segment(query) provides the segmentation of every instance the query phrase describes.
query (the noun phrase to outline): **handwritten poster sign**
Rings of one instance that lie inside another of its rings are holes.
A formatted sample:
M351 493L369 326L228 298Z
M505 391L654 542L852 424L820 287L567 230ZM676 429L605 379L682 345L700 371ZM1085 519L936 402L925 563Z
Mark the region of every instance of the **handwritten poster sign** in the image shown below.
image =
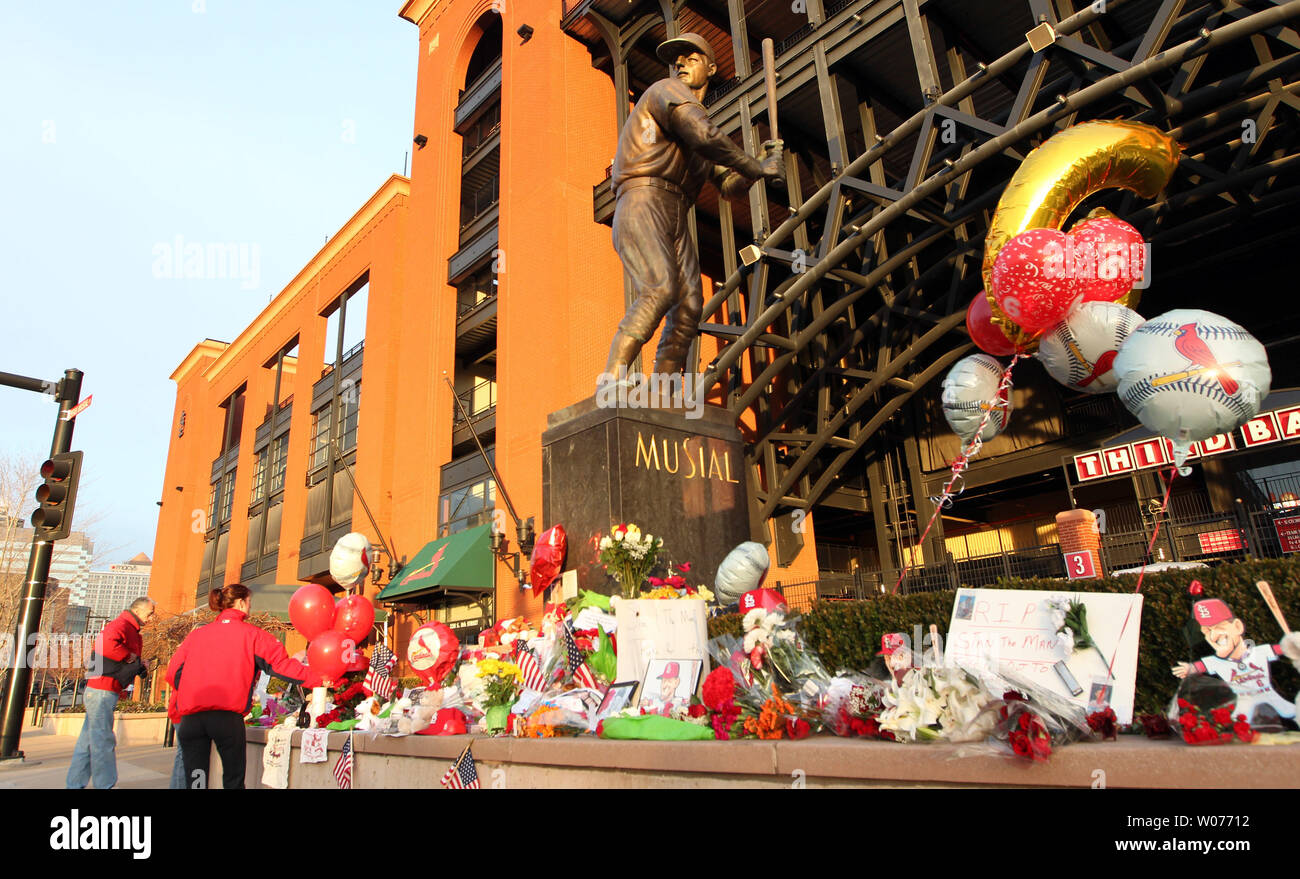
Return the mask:
M707 668L707 628L705 602L691 599L671 600L643 600L621 600L616 607L618 642L617 681L643 681L648 665L656 659L702 660ZM697 696L703 679L701 675L696 687Z
M1121 724L1132 723L1142 598L1141 594L1084 593L961 588L957 593L945 649L945 662L1006 671L1069 700L1091 712L1109 704ZM1100 649L1070 651L1065 639L1054 630L1049 602L1081 600L1087 608L1087 622L1092 639Z

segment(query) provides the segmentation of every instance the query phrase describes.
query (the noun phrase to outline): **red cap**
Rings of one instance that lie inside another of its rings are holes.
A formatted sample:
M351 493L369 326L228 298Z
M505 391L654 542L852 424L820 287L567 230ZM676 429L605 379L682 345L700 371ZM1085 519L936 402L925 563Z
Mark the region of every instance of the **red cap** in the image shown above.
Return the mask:
M761 608L768 611L772 611L782 607L787 607L787 603L781 593L769 588L762 588L749 591L742 595L739 603L740 611L745 613L756 608Z
M1197 623L1203 627L1209 628L1220 623L1234 619L1235 615L1223 601L1218 599L1207 599L1194 603L1193 608L1193 617Z
M659 679L671 678L680 678L680 667L678 662L673 661L666 664L663 673L659 676Z
M887 633L882 636L881 641L881 651L876 655L881 656L886 656L891 655L898 650L904 648L906 644L906 637L901 633Z

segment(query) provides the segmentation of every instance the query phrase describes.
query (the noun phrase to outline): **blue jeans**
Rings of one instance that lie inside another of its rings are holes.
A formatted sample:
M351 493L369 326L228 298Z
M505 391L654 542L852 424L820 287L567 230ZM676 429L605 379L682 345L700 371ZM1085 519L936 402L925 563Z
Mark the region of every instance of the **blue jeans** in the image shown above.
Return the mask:
M183 753L178 741L175 745L175 757L170 785L169 789L188 789L188 785L183 763Z
M67 787L71 789L83 789L93 780L95 789L109 789L117 784L117 771L115 753L116 740L113 730L114 712L119 696L111 691L87 688L84 697L86 717L75 747L67 777Z

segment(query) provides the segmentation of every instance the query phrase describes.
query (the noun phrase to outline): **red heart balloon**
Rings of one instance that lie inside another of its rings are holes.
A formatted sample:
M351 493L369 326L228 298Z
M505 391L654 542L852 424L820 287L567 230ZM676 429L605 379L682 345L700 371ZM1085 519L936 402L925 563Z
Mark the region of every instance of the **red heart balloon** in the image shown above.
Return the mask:
M360 645L372 631L375 615L373 605L370 600L360 595L350 595L337 602L333 627Z
M1116 218L1098 217L1078 224L1068 233L1073 253L1075 278L1084 291L1084 301L1115 301L1127 294L1145 275L1145 242L1138 230L1130 224Z
M355 659L355 643L336 630L329 630L319 634L311 643L308 649L309 667L328 682L337 682L343 677L350 662Z
M298 589L291 598L289 604L289 613L292 624L308 641L312 641L323 632L333 628L335 611L334 597L327 588L316 584L309 584Z
M1053 229L1032 229L1015 236L999 252L993 268L992 277L995 298L1001 310L1019 326L1030 332L1041 332L1063 319L1082 298L1083 293L1073 276L1072 267L1067 260L1070 244L1066 233Z
M982 351L995 356L1009 356L1016 353L1016 347L1006 336L1002 329L992 323L992 311L985 292L981 291L972 300L967 309L966 325L972 340Z

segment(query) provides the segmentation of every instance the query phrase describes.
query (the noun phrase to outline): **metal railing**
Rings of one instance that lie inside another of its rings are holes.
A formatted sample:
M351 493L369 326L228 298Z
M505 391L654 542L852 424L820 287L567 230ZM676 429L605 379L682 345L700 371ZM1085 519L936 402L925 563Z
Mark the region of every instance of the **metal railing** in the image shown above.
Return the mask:
M1177 561L1213 564L1247 558L1276 558L1284 554L1273 521L1277 516L1292 514L1292 509L1248 508L1242 503L1229 511L1199 510L1194 497L1185 502L1186 513L1171 511L1163 516L1135 515L1120 528L1111 527L1101 535L1101 559L1106 572L1141 566L1145 558L1148 564ZM1007 578L1066 578L1066 572L1060 544L1045 543L961 558L949 554L946 558L909 567L901 589L904 593L951 590L960 587L990 587ZM784 593L792 607L816 600L867 600L892 591L899 572L864 565L851 571L823 571L818 579L773 585Z
M464 422L461 413L462 406L471 421L494 410L497 402L496 393L496 382L489 380L484 380L477 383L470 389L456 395L462 405L457 406L453 401L453 423L458 424Z
M462 203L461 213L463 218L460 227L461 232L473 225L477 220L499 203L499 181L494 178L489 184L481 188Z
M496 298L496 293L493 292L480 299L473 299L466 297L457 297L457 319L459 320L474 311L488 303Z

